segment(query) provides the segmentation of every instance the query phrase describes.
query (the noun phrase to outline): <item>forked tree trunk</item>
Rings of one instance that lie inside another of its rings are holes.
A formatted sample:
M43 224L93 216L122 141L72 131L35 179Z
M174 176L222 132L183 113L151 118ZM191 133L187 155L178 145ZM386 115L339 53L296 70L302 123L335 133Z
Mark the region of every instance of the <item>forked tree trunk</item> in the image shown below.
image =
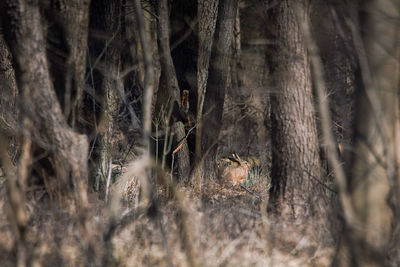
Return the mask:
M48 153L47 159L52 169L36 166L39 174L47 183L49 191L55 190L63 198L74 199L73 191L77 194L78 205L87 206L86 186L87 174L87 157L88 143L87 138L74 132L68 125L62 111L51 82L46 54L46 40L42 20L37 1L15 1L6 1L7 15L5 22L6 40L12 52L18 86L20 93L21 104L20 109L21 115L27 122L24 127L29 127L29 131L34 147Z
M63 76L62 87L63 111L68 121L71 122L72 127L75 128L75 125L79 118L82 106L82 100L85 82L86 62L89 16L89 8L91 0L71 0L67 1L57 0L52 1L43 1L39 4L51 4L46 7L47 15L53 24L59 26L63 34L61 42L65 40L67 54L63 63L61 74ZM51 33L55 35L61 34L58 32ZM57 90L61 90L61 88L54 88Z

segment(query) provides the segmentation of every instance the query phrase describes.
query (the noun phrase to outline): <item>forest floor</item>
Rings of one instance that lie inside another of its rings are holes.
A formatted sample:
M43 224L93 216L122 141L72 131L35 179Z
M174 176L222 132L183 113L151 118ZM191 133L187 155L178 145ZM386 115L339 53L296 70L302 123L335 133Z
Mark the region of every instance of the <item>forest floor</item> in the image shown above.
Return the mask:
M201 196L194 194L192 190L181 188L185 201L184 205L187 213L187 223L193 243L193 250L202 266L328 266L334 249L322 249L310 246L307 236L302 237L298 244L286 246L268 221L266 213L267 186L259 184L246 189L242 187L232 187L212 181L203 188ZM120 266L190 266L186 256L187 248L182 241L183 234L180 225L176 200L164 198L160 193L158 212L159 216L153 217L143 215L116 229L111 241L113 265ZM83 244L77 224L64 212L47 204L42 200L28 205L30 216L28 234L28 239L33 249L32 254L36 262L43 266L65 265L69 266L84 265ZM0 266L14 266L16 258L11 224L7 221L4 188L0 196ZM95 243L101 244L106 228L107 215L104 204L96 196L91 195L92 214L86 218ZM94 247L94 262L101 262L101 258L104 253L104 248L99 248L99 254ZM294 233L283 233L288 236Z
M241 187L236 188L211 182L204 189L201 198L194 197L190 192L186 192L186 199L190 201L186 205L188 213L190 229L193 235L194 244L202 266L329 266L333 250L329 249L320 249L315 248L311 250L306 236L295 246L283 244L271 228L267 218L266 209L266 190L258 190L254 186L247 190ZM168 249L163 244L163 236L157 224L147 218L137 220L118 234L113 241L116 256L129 266L133 266L138 263L143 266L167 266L167 261L170 260L174 266L188 266L179 236L179 229L176 222L176 204L171 201L161 207L161 216ZM168 260L165 256L170 255Z

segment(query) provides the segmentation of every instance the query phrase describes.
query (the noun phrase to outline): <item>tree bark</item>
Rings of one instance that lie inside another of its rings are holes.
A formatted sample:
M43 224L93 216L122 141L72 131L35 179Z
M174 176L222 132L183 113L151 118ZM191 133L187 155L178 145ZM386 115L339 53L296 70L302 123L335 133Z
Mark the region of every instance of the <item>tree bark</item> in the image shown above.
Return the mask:
M44 1L41 3L51 3L47 8L47 15L52 23L60 27L55 28L51 34L57 36L60 32L53 32L61 29L62 33L62 38L60 42L66 41L66 50L67 53L60 71L63 79L59 85L65 90L62 90L63 110L66 118L70 121L73 128L79 118L82 106L83 93L85 84L86 62L86 56L88 36L89 16L89 8L91 0L72 0L68 1L57 0L49 2ZM55 90L61 90L59 87Z
M120 92L124 92L124 83L120 76L122 64L121 54L122 48L122 1L118 0L98 1L94 0L92 4L92 9L98 12L96 20L93 20L93 24L99 32L104 32L104 39L101 43L104 50L104 54L102 62L102 80L101 89L103 97L102 109L102 113L99 125L99 129L98 150L99 154L95 186L96 190L99 190L101 185L103 190L106 183L107 173L111 167L110 163L115 155L117 144L115 136L118 127L116 121L118 116L120 105Z
M325 79L326 89L330 98L330 108L332 116L332 127L341 160L345 163L348 159L348 153L351 146L353 133L354 111L355 74L357 67L357 61L355 56L351 30L345 21L353 21L357 18L355 4L348 1L344 1L330 0L328 5L322 2L316 2L312 9L312 29L320 51L320 55L326 71ZM324 151L323 159L327 159L326 151ZM330 168L328 165L328 174Z
M52 168L42 168L38 162L36 168L42 171L42 178L49 181L47 189L50 195L53 187L60 196L69 199L73 198L72 192L76 192L76 204L86 206L87 202L86 190L87 170L87 156L88 142L86 137L76 133L69 127L61 109L51 82L46 54L46 41L42 20L37 1L21 1L17 3L6 0L7 14L5 26L6 40L11 50L14 62L18 87L20 92L21 104L20 109L22 118L26 118L29 131L35 149L41 149L49 153L48 160Z
M187 144L187 139L185 142L186 135L185 131L185 127L182 122L179 121L174 123L173 127L175 127L171 130L173 130L175 134L175 138L177 146L182 142L184 142L182 146L177 153L178 171L178 175L177 175L180 180L179 181L185 184L189 182L189 178L190 162L188 159L189 152ZM182 149L187 151L181 151L183 152L179 153ZM184 157L183 159L179 157Z
M204 100L206 92L209 65L217 18L218 12L218 4L219 0L210 0L206 1L200 0L198 2L199 33L199 47L198 52L197 75L198 96L197 113L196 141L195 150L196 161L199 161L202 155L201 147L202 129L202 120Z
M9 138L16 135L17 128L17 111L16 107L17 95L17 87L14 70L12 64L12 57L10 52L5 42L2 34L0 34L0 97L0 130L7 134Z
M234 28L236 15L238 4L238 0L220 0L218 10L218 18L215 33L214 43L211 58L203 111L202 146L203 156L205 157L203 165L203 177L208 178L216 177L216 163L217 145L222 121L223 105L227 88L230 83L228 79L230 76L229 72L232 55L232 41L234 37Z
M158 41L161 69L161 74L157 98L157 110L161 110L162 105L168 110L172 104L172 106L180 105L180 91L176 75L174 64L171 55L169 32L170 25L169 14L169 7L168 0L160 0L157 5L158 23L157 25ZM178 180L183 181L188 179L190 168L190 160L187 142L184 142L182 149L177 154L178 158L177 162L178 174ZM184 124L178 122L178 117L173 113L174 118L172 118L172 128L179 134L175 136L175 144L178 145L181 140L177 139L185 132Z
M318 213L321 194L322 190L321 186L317 181L321 179L319 153L317 132L310 74L309 58L304 38L300 30L300 23L309 18L309 4L307 0L295 1L286 0L279 3L270 11L272 22L276 27L273 33L276 38L272 53L272 72L273 86L276 91L271 95L272 147L272 166L269 208L282 218L292 218L301 221Z

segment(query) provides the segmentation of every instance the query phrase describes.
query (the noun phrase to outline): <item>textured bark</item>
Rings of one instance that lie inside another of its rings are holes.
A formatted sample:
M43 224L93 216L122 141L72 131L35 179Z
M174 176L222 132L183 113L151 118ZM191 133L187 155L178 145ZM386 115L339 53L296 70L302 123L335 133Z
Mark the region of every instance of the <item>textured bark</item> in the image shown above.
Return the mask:
M306 218L318 210L319 197L321 197L321 187L316 180L320 178L320 165L317 133L309 64L309 60L303 37L299 27L302 20L307 20L309 16L308 9L308 0L294 1L286 0L279 3L270 11L273 22L276 27L274 31L276 43L273 48L272 56L272 69L273 85L276 91L271 95L272 147L272 166L270 198L269 207L284 218Z
M189 149L188 151L187 141L184 141L185 136L186 138L185 128L182 122L178 121L179 122L174 123L173 127L175 128L171 129L174 131L175 135L175 142L178 146L181 142L185 142L184 144L177 154L178 172L179 181L184 183L188 183L189 181L189 176L190 164L189 157L186 155L189 155Z
M62 68L63 81L62 85L64 89L63 102L63 107L66 118L71 120L73 127L78 118L82 103L82 99L85 82L86 62L86 56L88 35L89 13L90 0L56 0L50 2L48 12L51 22L59 25L62 30L64 39L66 43L67 53L64 64Z
M197 111L196 143L195 150L196 160L200 160L201 156L202 118L203 112L204 98L206 93L208 73L209 64L214 36L218 12L218 4L219 0L198 0L199 36L199 47L198 52L197 75L198 96Z
M232 58L230 68L230 81L231 81L229 86L230 90L235 96L239 96L239 90L238 70L238 66L240 61L241 49L241 38L240 15L239 8L237 8L236 11L234 27L234 34L232 42Z
M50 194L53 189L62 196L72 198L71 191L74 186L80 205L87 205L86 189L87 169L87 155L88 143L86 137L77 134L68 126L52 86L46 55L46 45L42 21L37 1L6 1L7 12L8 16L5 18L6 40L12 52L17 80L21 101L21 116L29 122L23 125L30 127L29 132L35 149L39 148L48 152L47 158L52 168L42 169L37 161L37 170L43 170L43 179L48 180L47 189Z
M167 0L160 0L157 4L157 9L156 9L158 17L159 17L157 27L157 39L159 51L161 68L161 73L159 89L158 94L157 101L162 103L157 104L157 106L165 105L165 100L171 99L172 105L175 101L179 106L180 96L180 92L173 61L171 55L170 41L169 34L170 23L169 16L169 4Z
M16 130L17 122L16 124L17 116L16 104L17 98L17 87L16 83L14 70L12 64L12 57L10 52L5 42L2 34L0 34L0 97L0 130L5 132L10 137L16 134Z
M117 126L116 122L119 111L120 103L120 92L124 92L124 85L120 75L122 63L121 61L122 35L122 0L109 0L107 1L92 1L98 15L102 19L98 19L94 26L100 31L104 31L104 42L102 43L104 47L104 57L102 61L103 71L102 87L103 103L102 102L103 111L100 124L100 134L98 142L99 149L98 170L96 177L96 189L99 190L100 183L103 187L106 183L107 173L111 167L110 162L115 154L117 144L115 134L117 130Z
M14 233L18 242L17 259L17 266L26 266L26 233L28 218L25 209L25 183L26 177L21 177L21 173L25 171L21 163L16 169L13 160L17 151L14 147L9 154L11 146L10 141L17 136L18 131L17 126L17 119L18 115L16 106L17 94L17 87L14 70L12 64L12 56L5 42L2 34L0 32L0 161L1 167L7 178L5 183L7 195L7 201L10 209L7 214L11 224L16 231ZM23 156L20 161L24 161Z
M203 112L202 150L205 157L203 168L205 178L209 178L216 177L216 160L217 144L221 127L221 123L223 110L223 105L226 91L229 84L229 71L232 54L232 44L235 21L238 4L238 0L223 0L219 2L218 13L218 17L212 54L211 56L209 72Z
M158 45L160 57L161 70L161 74L157 98L157 110L161 110L162 106L169 108L170 105L176 106L176 105L180 106L180 91L172 58L171 53L169 34L170 23L169 18L169 7L168 0L159 0L157 6L158 22L157 26L158 40ZM187 179L187 176L190 170L190 165L189 150L186 141L182 149L177 153L178 158L177 162L178 174L178 179L182 181ZM172 119L173 123L172 127L178 135L182 135L185 131L184 124L177 122L177 117ZM177 136L176 142L177 145L180 140ZM171 116L175 116L178 114L174 114Z
M347 1L341 1L331 0L329 5L322 2L318 2L313 6L312 19L314 35L320 49L322 59L326 73L325 78L326 90L330 99L330 108L332 116L332 127L340 153L341 159L345 162L350 147L353 133L354 111L355 76L357 65L351 32L351 30L345 21L354 21L357 17L354 13L355 7Z

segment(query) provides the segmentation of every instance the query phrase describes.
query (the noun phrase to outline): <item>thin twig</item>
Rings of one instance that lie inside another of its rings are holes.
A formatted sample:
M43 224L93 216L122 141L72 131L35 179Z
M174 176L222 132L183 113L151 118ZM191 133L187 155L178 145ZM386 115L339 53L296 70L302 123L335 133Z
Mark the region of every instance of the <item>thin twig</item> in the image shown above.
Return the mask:
M107 204L108 200L108 196L111 179L112 169L112 160L110 157L109 161L109 165L107 179L106 184L105 201Z
M239 184L240 187L244 189L249 193L253 195L262 201L264 200L259 196L259 195L254 192L250 190L246 187L241 184Z

